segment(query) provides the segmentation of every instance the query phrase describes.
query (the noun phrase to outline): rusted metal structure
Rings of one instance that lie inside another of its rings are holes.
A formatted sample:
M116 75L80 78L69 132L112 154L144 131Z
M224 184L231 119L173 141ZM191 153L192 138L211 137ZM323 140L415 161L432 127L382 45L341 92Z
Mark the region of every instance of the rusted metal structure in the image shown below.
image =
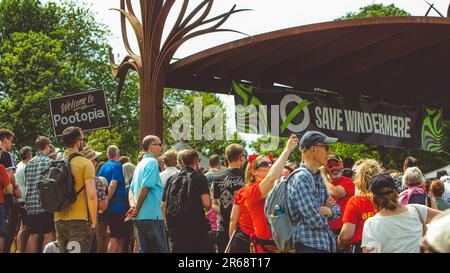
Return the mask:
M133 69L139 73L141 87L140 106L140 136L155 134L163 137L163 88L167 87L221 93L229 93L232 81L250 83L255 86L269 87L277 83L305 92L312 92L317 88L335 91L345 97L352 98L364 96L393 103L443 108L448 110L448 97L450 82L450 19L431 17L379 17L321 23L281 30L239 40L215 47L170 64L176 50L186 41L196 36L219 31L232 31L219 28L231 15L242 10L236 10L234 6L229 12L207 20L214 0L205 0L185 17L190 0L184 0L179 16L167 39L162 42L162 34L166 19L176 0L140 0L142 18L141 23L136 17L130 0L120 0L120 8L123 40L129 55L118 65L114 65L114 56L110 53L113 75L120 79L117 97L119 98L128 70ZM127 37L126 20L130 22L138 40L140 56L131 50ZM213 22L217 23L207 29L197 30L200 26ZM450 119L449 111L444 111L445 118ZM199 14L199 18L191 22Z
M364 95L376 100L381 100L394 103L419 106L423 105L449 109L450 79L448 75L450 68L450 19L430 17L376 17L363 19L336 21L309 25L277 31L239 40L204 51L171 64L166 84L168 87L225 93L229 92L232 81L249 83L255 86L270 87L277 83L288 86L300 91L312 92L317 88L334 91L347 98L359 98ZM450 119L449 111L444 111L446 118Z
M198 36L214 32L227 31L238 32L233 30L220 28L231 15L243 11L236 9L236 5L229 11L213 18L207 18L213 6L214 0L204 0L186 16L190 0L184 0L177 19L167 38L163 41L163 32L167 18L176 0L140 0L140 5L142 17L141 21L137 18L130 0L120 0L120 8L116 9L121 15L122 38L128 54L118 66L110 49L110 59L113 76L119 77L119 86L117 90L117 101L119 99L127 74L130 69L137 71L140 79L140 139L149 134L157 135L163 138L163 99L165 82L170 63L174 54L179 47L188 40ZM131 25L139 45L139 54L133 51L129 43L126 23L127 19ZM213 24L203 29L199 28L209 24Z

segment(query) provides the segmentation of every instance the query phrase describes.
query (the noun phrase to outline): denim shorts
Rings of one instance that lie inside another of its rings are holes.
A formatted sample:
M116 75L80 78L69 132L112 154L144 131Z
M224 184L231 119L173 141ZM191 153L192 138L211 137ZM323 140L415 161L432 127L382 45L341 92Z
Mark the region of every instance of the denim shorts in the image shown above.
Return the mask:
M3 204L0 204L0 235L1 237L5 237L7 231L5 219L5 208Z

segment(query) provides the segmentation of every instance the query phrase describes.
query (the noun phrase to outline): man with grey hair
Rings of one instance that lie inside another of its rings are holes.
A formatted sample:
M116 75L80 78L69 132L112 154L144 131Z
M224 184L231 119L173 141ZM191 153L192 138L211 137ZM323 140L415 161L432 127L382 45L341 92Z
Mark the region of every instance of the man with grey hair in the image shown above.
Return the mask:
M163 187L159 170L159 164L157 159L160 155L162 150L162 142L157 136L149 135L143 139L142 145L142 149L145 153L142 159L137 165L130 188L129 195L130 209L127 215L127 219L134 218L134 225L137 227L141 253L167 253L168 249L163 215L161 207L163 192Z
M123 167L119 161L120 157L120 152L117 146L111 144L107 149L107 154L109 161L102 165L97 175L100 176L105 177L108 182L108 207L105 213L105 217L110 230L110 242L108 246L108 253L122 253L126 251L126 247L130 232L130 227L129 223L124 222L126 212L128 209L128 202L126 190L125 179L123 173Z
M420 204L430 206L431 203L429 198L427 195L426 191L422 185L425 181L424 177L421 171L418 167L410 167L405 169L404 174L402 180L403 180L403 184L406 188L406 190L402 191L399 195L398 203L401 205L414 204Z

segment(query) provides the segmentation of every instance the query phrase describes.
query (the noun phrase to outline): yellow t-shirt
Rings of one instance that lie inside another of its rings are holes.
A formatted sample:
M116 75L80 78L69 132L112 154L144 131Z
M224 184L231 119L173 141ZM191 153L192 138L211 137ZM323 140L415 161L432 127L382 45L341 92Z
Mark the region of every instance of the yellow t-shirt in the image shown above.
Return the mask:
M88 221L88 207L86 194L86 190L84 188L78 195L75 202L63 210L58 212L54 212L54 221L67 220L83 220ZM85 184L85 181L89 179L95 179L95 169L91 161L81 156L77 156L70 161L72 175L74 176L75 182L75 189L77 193ZM67 158L73 152L66 151L63 156L63 158Z

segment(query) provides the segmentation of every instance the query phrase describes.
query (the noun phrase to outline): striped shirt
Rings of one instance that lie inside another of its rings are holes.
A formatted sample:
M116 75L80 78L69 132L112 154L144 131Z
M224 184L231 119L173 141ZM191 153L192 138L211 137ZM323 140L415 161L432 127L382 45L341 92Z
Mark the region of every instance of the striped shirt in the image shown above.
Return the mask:
M293 242L298 243L313 248L329 252L336 252L336 242L333 234L329 226L327 218L319 213L319 207L324 206L329 196L325 185L319 172L314 174L304 165L301 166L309 172L301 171L293 175L292 180L288 182L287 191L287 201L293 221L297 226L293 236ZM331 220L339 219L340 215L340 207L336 204L332 207L333 215Z
M42 173L49 167L52 161L47 155L38 152L27 165L25 168L25 183L27 190L25 201L28 215L33 215L41 213L46 211L42 209L40 197L39 193L38 184L40 182Z

